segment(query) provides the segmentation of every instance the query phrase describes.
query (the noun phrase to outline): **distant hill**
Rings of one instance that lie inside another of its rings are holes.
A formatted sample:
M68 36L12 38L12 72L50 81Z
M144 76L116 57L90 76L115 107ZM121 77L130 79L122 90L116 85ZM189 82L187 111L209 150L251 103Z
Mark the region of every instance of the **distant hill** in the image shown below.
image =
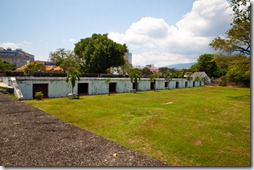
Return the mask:
M191 63L184 63L174 64L166 66L166 67L171 68L181 69L186 68L188 69L189 68L197 62L193 62Z

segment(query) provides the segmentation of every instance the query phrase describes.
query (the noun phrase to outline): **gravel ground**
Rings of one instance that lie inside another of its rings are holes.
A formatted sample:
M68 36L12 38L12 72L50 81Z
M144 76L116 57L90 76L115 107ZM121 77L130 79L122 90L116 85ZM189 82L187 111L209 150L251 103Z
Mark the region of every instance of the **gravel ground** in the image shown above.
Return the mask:
M17 100L12 99L5 95L0 93L0 165L3 166L125 166L149 166L153 167L170 166L165 163L122 146L104 138L65 122L51 115Z

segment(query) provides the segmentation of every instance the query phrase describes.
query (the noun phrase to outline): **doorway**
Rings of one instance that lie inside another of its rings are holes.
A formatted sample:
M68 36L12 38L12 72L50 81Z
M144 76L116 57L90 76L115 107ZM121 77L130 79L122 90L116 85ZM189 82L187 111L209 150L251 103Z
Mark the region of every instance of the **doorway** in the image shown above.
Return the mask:
M116 87L117 83L110 83L109 86L109 93L116 93Z
M47 98L48 98L48 84L33 84L33 98L35 98L35 93L38 92L42 92L44 96L42 97Z
M78 95L88 95L89 84L87 83L78 83Z
M179 88L179 82L176 82L176 88Z

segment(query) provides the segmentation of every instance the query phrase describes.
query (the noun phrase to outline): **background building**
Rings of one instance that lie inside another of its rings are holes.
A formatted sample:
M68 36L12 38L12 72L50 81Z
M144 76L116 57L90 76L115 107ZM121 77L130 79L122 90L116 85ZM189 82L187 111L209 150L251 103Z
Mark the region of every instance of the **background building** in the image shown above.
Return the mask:
M0 59L7 61L15 65L16 67L17 68L25 65L31 62L32 61L34 61L34 55L30 54L26 52L21 49L12 50L11 48L3 49L5 48L0 47Z
M128 62L128 63L132 65L132 53L126 52L128 53L125 53L124 57Z

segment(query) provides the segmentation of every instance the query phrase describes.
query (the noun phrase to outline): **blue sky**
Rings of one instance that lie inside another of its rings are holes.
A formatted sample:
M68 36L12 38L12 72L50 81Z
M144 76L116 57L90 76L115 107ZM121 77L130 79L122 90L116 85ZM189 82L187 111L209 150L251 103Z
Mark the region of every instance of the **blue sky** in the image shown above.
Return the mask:
M154 64L159 67L171 64L191 62L196 61L199 55L208 52L212 52L208 44L212 39L218 35L223 35L230 26L230 11L227 7L227 0L201 0L197 1L193 0L21 0L0 0L1 31L0 42L0 47L20 48L34 55L36 60L47 60L50 51L54 51L58 48L64 48L72 50L74 48L74 44L82 38L90 37L94 33L109 33L110 38L120 43L126 43L130 51L133 55L133 65L139 65Z

